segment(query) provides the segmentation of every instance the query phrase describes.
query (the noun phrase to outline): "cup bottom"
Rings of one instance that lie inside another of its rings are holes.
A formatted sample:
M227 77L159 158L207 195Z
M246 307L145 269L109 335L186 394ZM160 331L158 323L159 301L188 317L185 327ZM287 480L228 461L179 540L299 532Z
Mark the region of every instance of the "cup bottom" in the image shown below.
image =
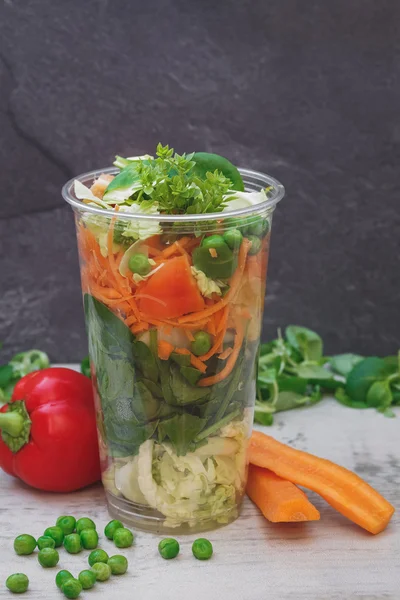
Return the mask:
M223 523L219 517L218 521L211 518L200 520L191 525L185 523L176 527L165 525L166 520L164 515L153 509L127 500L116 496L107 491L106 496L109 512L112 517L121 521L135 528L154 533L161 534L191 534L209 531L217 529L229 524L236 520L239 516L241 503L233 507L223 515Z

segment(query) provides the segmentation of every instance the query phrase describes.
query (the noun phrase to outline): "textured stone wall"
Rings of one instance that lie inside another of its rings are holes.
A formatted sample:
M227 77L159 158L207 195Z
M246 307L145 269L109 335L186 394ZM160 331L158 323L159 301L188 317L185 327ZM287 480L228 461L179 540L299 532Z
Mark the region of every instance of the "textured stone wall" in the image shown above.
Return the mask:
M300 2L296 0L146 0L4 0L0 6L0 335L3 359L12 352L34 346L46 349L54 360L74 360L86 353L86 346L72 215L60 197L62 182L85 170L109 164L115 154L150 153L158 141L168 142L180 151L205 150L224 154L237 164L269 172L284 183L288 195L275 214L265 319L265 337L289 322L307 325L323 333L328 351L394 352L400 342L399 295L399 153L400 131L399 37L400 4L395 0L341 0Z

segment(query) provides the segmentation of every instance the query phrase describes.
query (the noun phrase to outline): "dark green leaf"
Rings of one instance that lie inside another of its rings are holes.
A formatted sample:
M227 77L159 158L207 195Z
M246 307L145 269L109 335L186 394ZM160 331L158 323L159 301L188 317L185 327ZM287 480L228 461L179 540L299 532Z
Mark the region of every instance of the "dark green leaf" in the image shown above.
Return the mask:
M366 402L354 400L348 396L343 388L338 388L335 393L335 397L339 403L345 406L358 409L365 409L370 407L365 403Z
M238 416L240 411L237 409L233 412L231 412L223 417L223 418L216 421L210 426L197 435L194 441L197 442L207 438L215 433L220 429L226 425L232 422Z
M293 376L279 376L277 379L278 386L280 392L287 391L295 392L301 395L305 395L308 383L305 379Z
M181 375L191 383L192 385L196 385L201 376L202 373L197 369L192 367L182 366L180 370Z
M4 388L6 386L10 383L11 383L14 378L13 375L13 369L9 364L5 364L0 366L0 388Z
M136 341L133 348L135 365L138 367L143 374L145 378L157 383L159 374L156 360L152 352L148 346L144 343L140 341Z
M301 395L295 392L287 391L279 392L277 400L274 406L276 412L291 410L307 404L309 400L308 396Z
M185 366L187 367L191 365L191 359L190 354L181 354L173 352L174 353L171 353L170 357L174 362L180 366Z
M390 365L383 359L376 357L369 357L359 362L352 370L348 376L346 386L346 393L352 400L365 403L368 391L372 384L376 381L380 381L386 379L389 375L393 373L393 367Z
M302 363L296 367L296 373L298 377L309 380L328 380L334 378L333 374L327 369L322 366Z
M195 403L209 395L209 390L204 387L199 387L191 385L181 374L178 368L171 364L170 367L170 375L169 382L173 397L173 401L171 404L182 406Z
M132 402L133 411L136 418L140 421L149 421L157 417L160 409L160 401L154 397L143 382L140 381L135 384Z
M150 380L145 378L141 378L140 380L147 388L151 393L154 396L158 398L163 398L163 395L161 387L157 384Z
M185 455L190 445L206 424L207 420L186 413L178 415L159 423L159 431L162 438L168 437L174 447L175 451L178 456Z
M267 413L259 412L256 407L254 415L254 422L265 426L269 426L273 425L274 418L272 413Z

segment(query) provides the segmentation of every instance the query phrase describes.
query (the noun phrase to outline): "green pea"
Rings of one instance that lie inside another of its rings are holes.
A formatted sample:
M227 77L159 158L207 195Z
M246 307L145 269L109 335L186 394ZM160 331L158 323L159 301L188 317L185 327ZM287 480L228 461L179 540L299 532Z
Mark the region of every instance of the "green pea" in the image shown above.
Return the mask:
M84 530L89 529L96 529L96 526L94 522L90 518L84 517L79 519L78 519L76 523L76 533L79 534Z
M204 538L199 538L194 541L192 547L192 552L195 557L199 560L206 560L210 559L213 553L213 547L210 541Z
M25 574L21 573L16 573L9 576L6 581L6 587L13 593L23 593L27 591L29 584L29 579Z
M32 554L36 547L37 543L34 537L28 534L23 534L16 537L14 541L14 548L15 552L19 555L28 555Z
M76 523L76 519L72 516L62 516L57 519L56 524L57 526L61 528L64 534L64 535L68 535L74 532L75 531Z
M250 250L249 248L248 254L251 255L257 255L261 248L261 241L258 237L253 235L248 235L248 239L251 243Z
M194 334L194 341L191 342L191 350L196 356L200 356L207 353L210 349L212 345L211 338L207 332L203 331L199 331Z
M223 238L227 245L228 245L230 249L235 250L240 248L243 238L243 236L239 229L229 229L229 230L225 232Z
M56 584L59 589L61 589L65 582L69 579L73 579L73 576L69 571L65 570L60 570L57 574L55 580Z
M126 548L132 546L134 538L133 533L129 530L125 528L118 528L114 533L113 540L115 544L119 548Z
M249 221L246 227L246 232L247 236L250 235L254 235L260 237L264 236L268 232L269 228L269 223L267 219L263 219L263 218L259 216L255 218L249 218Z
M71 554L76 554L82 551L82 547L80 534L74 533L66 536L65 535L64 542L64 546L67 552Z
M109 565L105 563L101 562L100 563L96 563L92 565L91 569L95 575L97 581L105 581L109 579L111 575L111 569Z
M147 275L151 270L151 265L146 255L141 253L133 254L129 259L128 265L131 272L143 276Z
M45 548L40 550L38 554L38 560L41 566L45 568L49 568L54 567L58 564L59 560L59 554L56 549L49 548Z
M224 238L220 235L215 234L204 238L202 241L201 246L205 248L213 248L217 250L218 248L222 246L223 248L226 244Z
M63 585L61 589L61 590L66 597L72 599L77 599L80 594L82 590L82 586L80 582L77 579L73 578L72 579L68 579Z
M37 545L39 550L43 550L42 549L47 547L51 548L55 548L55 543L54 539L48 536L40 536L37 541Z
M99 537L96 530L92 529L86 529L81 532L80 536L81 544L84 549L89 549L91 550L97 548L98 544Z
M95 550L89 554L88 561L89 565L93 567L93 564L102 562L103 563L107 563L109 559L109 555L104 550L100 549L96 550Z
M114 532L119 528L123 528L124 527L121 521L117 520L111 520L106 526L104 530L104 533L107 538L111 540L113 539Z
M78 578L81 585L84 590L91 589L94 585L96 581L96 578L95 573L90 570L84 570L79 573Z
M178 541L172 538L165 538L159 542L158 549L161 556L165 559L173 559L179 554L180 548Z
M124 556L120 555L115 555L111 557L110 558L107 564L109 565L112 574L115 575L125 574L127 570L128 566L128 562L126 558Z
M55 546L56 548L61 546L63 542L64 536L64 534L62 530L59 526L54 526L47 528L44 532L43 536L51 537L55 542Z

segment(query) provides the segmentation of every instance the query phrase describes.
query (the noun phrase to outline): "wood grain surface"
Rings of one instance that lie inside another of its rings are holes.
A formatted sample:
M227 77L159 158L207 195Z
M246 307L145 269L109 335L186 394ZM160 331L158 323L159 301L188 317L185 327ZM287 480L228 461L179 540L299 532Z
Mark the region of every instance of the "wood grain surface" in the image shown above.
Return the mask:
M196 536L180 536L181 552L177 560L165 561L158 555L157 546L160 536L137 531L135 545L126 551L119 551L103 534L103 529L109 518L101 485L96 485L74 494L58 495L39 492L0 472L0 598L12 597L4 585L7 575L16 572L25 572L30 579L29 591L24 598L39 599L55 599L64 597L55 586L54 579L58 569L42 569L37 562L37 553L27 557L18 557L13 550L13 540L17 534L26 533L38 536L62 514L89 516L95 520L101 535L100 544L109 554L124 553L129 561L128 573L104 583L98 583L92 591L82 593L81 597L128 600L318 600L376 599L400 600L400 519L397 511L387 530L376 537L368 534L337 513L315 494L309 494L321 513L321 522L306 524L269 524L260 514L257 508L246 498L241 516L235 523L206 535L214 544L214 557L208 562L196 561L191 553L191 543ZM330 459L356 472L374 486L399 510L400 502L400 412L395 419L388 419L372 411L358 411L342 407L328 398L311 409L302 409L279 415L274 426L265 430L282 441ZM59 568L67 569L76 575L87 566L88 550L76 555L69 555L61 548Z

